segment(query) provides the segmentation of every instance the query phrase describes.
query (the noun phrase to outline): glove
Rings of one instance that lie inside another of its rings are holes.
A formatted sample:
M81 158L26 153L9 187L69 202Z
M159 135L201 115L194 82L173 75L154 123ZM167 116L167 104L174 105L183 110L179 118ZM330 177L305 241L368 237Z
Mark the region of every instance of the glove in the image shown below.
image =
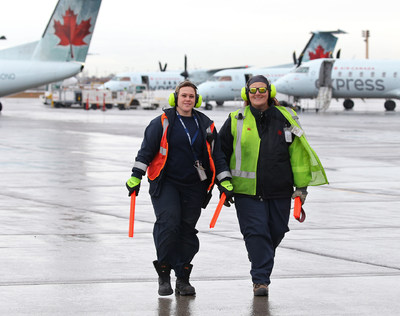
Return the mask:
M135 193L137 197L139 192L141 179L132 176L126 183L126 186L129 192L130 193L127 195L131 196L134 192Z
M230 180L223 180L218 187L220 191L220 197L224 192L226 196L226 199L224 203L225 206L230 207L230 204L235 202L234 201L233 196L234 198L233 186Z
M296 188L296 189L292 195L292 199L295 199L296 197L300 197L301 203L304 204L307 196L308 195L307 188L308 187L304 187L300 188Z

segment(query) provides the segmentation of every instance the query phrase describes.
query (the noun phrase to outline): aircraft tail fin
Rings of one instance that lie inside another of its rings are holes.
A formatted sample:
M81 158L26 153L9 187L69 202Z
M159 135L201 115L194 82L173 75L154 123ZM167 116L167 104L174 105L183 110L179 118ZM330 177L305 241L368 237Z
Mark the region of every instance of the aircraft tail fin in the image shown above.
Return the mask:
M345 34L347 33L339 29L335 31L318 31L312 32L312 36L297 60L297 66L300 66L301 63L315 59L322 58L329 58L333 56L333 52L335 48L338 38L332 34Z
M97 18L101 3L101 0L59 0L40 41L33 54L32 59L37 60L66 61L74 61L85 62Z
M4 59L50 61L72 61L85 62L100 7L101 0L59 0L43 34L41 39L35 42L24 44L6 49L0 51L0 57Z

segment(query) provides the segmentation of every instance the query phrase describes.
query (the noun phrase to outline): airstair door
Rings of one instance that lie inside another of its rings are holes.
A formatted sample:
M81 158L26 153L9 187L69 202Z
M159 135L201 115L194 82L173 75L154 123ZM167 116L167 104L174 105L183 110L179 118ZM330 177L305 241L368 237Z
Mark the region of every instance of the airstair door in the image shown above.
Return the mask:
M332 71L335 60L324 60L321 64L318 83L318 95L315 102L317 111L321 110L325 111L329 106L331 101L332 95Z

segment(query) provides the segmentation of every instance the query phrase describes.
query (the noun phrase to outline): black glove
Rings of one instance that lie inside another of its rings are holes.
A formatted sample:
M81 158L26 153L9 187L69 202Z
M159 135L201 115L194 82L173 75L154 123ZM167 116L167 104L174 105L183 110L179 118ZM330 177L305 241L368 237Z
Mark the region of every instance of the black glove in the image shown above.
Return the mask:
M299 187L301 188L296 188L292 196L292 199L295 199L296 197L300 197L301 203L304 204L308 193L307 191L307 187Z
M131 196L135 191L135 193L137 197L140 189L140 185L141 179L132 176L126 183L126 186L129 192L129 196Z
M225 193L226 197L226 199L224 203L225 206L229 207L231 206L229 205L234 203L234 198L233 200L234 195L233 186L230 180L226 180L222 181L218 187L218 188L220 192L220 196L223 194L221 193Z

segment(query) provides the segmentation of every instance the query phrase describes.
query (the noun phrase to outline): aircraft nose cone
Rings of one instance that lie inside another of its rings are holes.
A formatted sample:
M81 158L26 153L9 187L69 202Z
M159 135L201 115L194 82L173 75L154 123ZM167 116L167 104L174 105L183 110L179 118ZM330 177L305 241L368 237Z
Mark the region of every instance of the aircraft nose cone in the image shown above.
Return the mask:
M284 78L279 78L274 84L276 89L278 93L282 93L284 94L289 92L289 90L290 90L288 81Z

